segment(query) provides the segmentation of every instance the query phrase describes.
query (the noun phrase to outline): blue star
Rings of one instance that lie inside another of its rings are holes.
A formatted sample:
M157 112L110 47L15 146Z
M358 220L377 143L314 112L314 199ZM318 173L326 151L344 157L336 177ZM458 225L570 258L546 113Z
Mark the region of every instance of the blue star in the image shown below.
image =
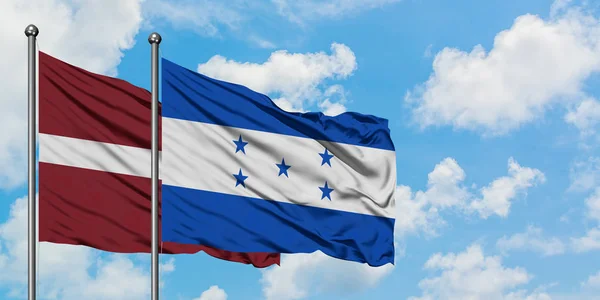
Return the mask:
M240 135L238 140L233 140L236 146L236 153L241 150L246 155L244 147L249 143L242 140L242 136Z
M239 173L236 175L237 174L232 174L236 179L236 187L241 184L246 189L244 181L245 180L249 177L244 175L243 176L242 171L240 167Z
M281 164L276 164L279 168L279 172L278 176L284 174L289 178L287 171L292 166L285 164L285 161L282 157L282 161Z
M322 192L322 196L321 200L325 198L326 196L331 202L331 198L330 195L332 191L334 191L335 190L330 188L329 189L328 184L326 180L324 187L319 187L319 188Z
M331 167L330 159L334 156L330 154L329 153L327 149L326 148L324 153L320 153L318 154L322 157L322 161L321 166L325 164L326 163Z

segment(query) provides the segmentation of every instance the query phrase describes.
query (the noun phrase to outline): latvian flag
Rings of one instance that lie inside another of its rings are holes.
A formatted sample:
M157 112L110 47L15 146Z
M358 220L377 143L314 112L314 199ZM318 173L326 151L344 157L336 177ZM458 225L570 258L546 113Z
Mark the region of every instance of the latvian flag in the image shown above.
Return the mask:
M106 251L124 253L149 253L151 242L150 158L151 138L151 94L146 90L119 79L94 74L39 52L39 241L87 246ZM279 263L279 253L242 253L225 251L203 246L163 242L159 251L168 254L205 252L217 258L264 267ZM159 151L161 142L159 137Z

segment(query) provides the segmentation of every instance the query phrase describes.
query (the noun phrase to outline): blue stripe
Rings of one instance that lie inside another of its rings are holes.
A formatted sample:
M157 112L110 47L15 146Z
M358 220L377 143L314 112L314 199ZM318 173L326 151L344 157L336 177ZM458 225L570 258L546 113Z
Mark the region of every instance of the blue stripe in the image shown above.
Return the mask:
M374 266L379 266L389 263L394 263L394 250L393 239L394 219L291 204L233 195L162 185L163 200L162 205L162 240L179 243L204 245L230 251L243 252L308 253L319 250L328 255L336 258L364 263Z
M391 140L387 120L378 117L349 112L344 113L334 117L326 116L321 113L292 113L281 110L268 96L253 91L244 86L213 79L180 66L163 58L162 63L162 116L172 118L275 133L327 141L350 144L387 150L394 150L394 146Z

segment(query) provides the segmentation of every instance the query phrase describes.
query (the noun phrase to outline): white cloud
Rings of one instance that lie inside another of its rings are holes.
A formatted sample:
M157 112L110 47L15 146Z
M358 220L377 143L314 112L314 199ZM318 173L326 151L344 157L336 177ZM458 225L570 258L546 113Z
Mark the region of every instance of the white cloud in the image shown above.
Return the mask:
M176 1L154 0L147 0L143 7L145 16L151 19L155 24L160 20L167 20L175 29L187 29L192 30L199 34L207 36L220 36L219 26L224 26L230 29L237 29L246 21L247 17L242 13L245 8L245 3L238 1L228 1L227 3L213 0L182 0Z
M593 193L592 193L584 200L586 211L586 216L590 219L596 222L596 227L588 230L585 236L571 238L571 246L575 252L579 253L592 251L596 251L600 250L600 187L596 187Z
M400 238L412 233L424 232L428 236L433 236L437 235L437 230L446 224L444 220L440 217L438 209L435 207L431 206L426 197L413 197L410 187L406 186L399 186L396 190L396 205L398 213L395 223L395 228L396 236Z
M335 116L340 114L346 112L346 108L343 104L339 103L331 103L328 98L321 103L319 104L319 108L322 110L325 115L331 116Z
M544 292L540 292L536 291L530 294L526 291L525 290L521 290L516 292L512 292L503 297L502 300L552 300L553 298L548 293Z
M493 300L498 299L548 299L536 293L531 297L527 298L523 291L512 291L518 287L528 283L532 277L526 270L520 267L511 268L503 266L500 256L485 256L480 245L472 244L464 251L457 254L449 253L444 255L437 253L431 256L424 266L425 270L440 272L436 275L419 281L419 286L423 292L422 296L409 298L414 300L421 299L486 299Z
M288 100L288 99L281 97L282 98L273 99L273 102L280 108L288 112L298 112L302 113L306 112L304 109L295 107L293 103Z
M200 296L200 297L193 299L196 300L227 300L227 295L225 291L217 286L211 286L210 288L203 292Z
M306 21L310 20L338 18L363 11L378 8L401 0L307 0L303 1L273 0L269 2L238 0L230 0L225 2L216 0L146 0L143 6L144 16L152 21L144 24L151 27L162 21L166 21L175 28L191 30L201 35L216 37L221 37L224 32L228 30L243 35L250 42L264 49L276 48L272 42L260 37L253 33L248 24L266 19L275 22L281 21L272 18L278 15L284 17L289 21L304 26ZM260 14L260 18L255 17Z
M173 28L190 30L204 36L221 38L228 33L245 40L263 49L275 49L277 45L253 31L253 24L267 21L268 26L273 26L274 23L281 23L281 15L288 21L303 26L307 25L306 21L311 20L336 18L383 6L390 3L399 2L400 0L317 0L293 1L283 0L261 1L233 0L224 1L214 0L146 0L143 6L144 16L148 19L144 24L148 27L160 26L160 21L167 21Z
M159 266L159 272L164 273L170 273L174 271L175 271L175 260L172 256L170 259L165 262L161 263Z
M259 47L265 49L272 49L277 47L274 43L270 41L255 35L251 35L249 38L249 40Z
M501 177L495 180L489 185L485 187L481 190L482 198L476 200L470 203L470 209L478 212L482 218L486 218L493 214L503 217L507 216L509 212L511 204L511 200L515 198L516 194L521 192L524 193L529 188L545 181L545 175L539 170L521 166L511 157L508 163L508 176Z
M306 0L302 1L286 0L271 0L276 6L279 13L287 18L291 21L303 25L307 21L323 18L339 18L343 16L353 14L360 11L373 9L382 7L389 4L398 2L401 0Z
M78 282L76 287L71 287L68 282L61 280L61 285L67 285L62 288L62 299L147 299L149 296L149 278L146 271L137 266L129 259L122 255L115 255L110 261L106 262L99 260L97 266L98 270L96 274L88 275L86 280L82 282ZM74 266L82 272L85 271L81 266ZM62 274L55 273L57 277Z
M464 171L453 158L445 158L443 161L436 165L433 171L428 174L428 188L425 194L431 204L436 207L442 208L463 205L469 196L468 192L465 187L459 185L464 181L466 175Z
M577 253L587 252L596 250L600 250L600 228L593 228L587 231L586 236L575 238L571 238L571 245L574 251Z
M433 54L432 52L433 44L429 44L426 48L423 54L424 57L426 58L430 58Z
M572 110L565 115L565 122L572 124L580 130L581 134L585 137L595 134L597 127L600 123L600 102L594 99L589 98L578 104L578 106L573 110Z
M587 198L586 197L585 203L587 210L587 216L592 219L597 221L600 225L600 187L597 187L594 193L592 194Z
M338 88L326 87L324 81L344 79L351 75L357 69L356 57L350 48L343 44L333 43L331 47L331 55L322 52L312 53L292 53L282 50L273 52L266 62L261 64L255 63L243 63L228 59L219 55L214 56L206 62L198 66L198 72L214 78L244 85L258 92L285 99L276 103L284 103L284 107L291 105L294 110L303 110L304 104L311 105L318 99L324 100L338 92ZM336 104L341 102L326 105L330 107ZM339 106L334 112L340 111ZM324 93L321 88L327 88Z
M596 289L600 290L600 270L599 272L593 275L590 275L586 281L581 283L582 287L592 289Z
M527 250L537 252L545 256L551 256L565 253L565 248L566 248L563 242L559 239L554 237L550 238L543 237L542 229L529 225L525 233L518 233L511 236L510 237L504 236L497 241L496 245L499 250L503 252L518 250Z
M580 100L584 97L582 89L584 82L594 73L600 70L600 22L594 17L584 13L582 9L570 8L566 9L559 3L553 8L554 13L548 21L537 16L528 14L517 17L512 27L497 34L494 40L493 48L487 53L481 45L476 45L470 53L453 48L445 48L436 55L433 64L433 72L425 83L416 87L406 95L405 100L413 106L413 115L415 120L422 128L438 125L450 125L457 129L473 130L488 135L504 134L534 120L541 118L546 110L556 103L565 104Z
M600 157L590 157L584 161L577 161L571 166L570 173L571 184L567 190L572 191L583 192L591 190L600 185Z
M466 214L471 213L478 213L480 217L485 219L494 214L504 218L509 214L510 208L518 193L524 193L529 188L538 183L544 182L544 176L542 172L536 169L521 166L511 157L508 161L508 176L499 177L478 192L481 196L463 183L466 176L465 172L453 158L446 158L436 166L428 176L427 190L423 191L418 191L413 194L409 186L399 186L396 192L396 204L397 208L396 229L397 234L401 236L405 234L423 232L427 235L436 235L439 228L446 224L440 215L441 210L456 209Z
M563 12L569 8L571 4L572 0L555 0L552 4L550 10L550 16L554 17L555 16Z
M434 167L433 171L428 174L427 190L423 191L418 191L413 194L410 187L402 185L397 188L396 193L396 205L397 209L396 224L396 234L401 237L407 234L420 232L421 231L428 235L432 236L437 234L437 229L446 224L439 214L440 210L456 207L463 207L471 196L468 190L462 183L465 178L465 172L453 158L446 158Z
M103 256L101 252L88 247L47 243L43 242L39 246L38 283L40 296L44 298L75 299L148 299L150 290L150 277L148 273L149 268L134 264L129 255L119 254L114 254ZM16 200L11 207L9 219L0 226L0 286L8 289L12 295L23 296L26 290L27 282L27 197ZM171 258L161 266L161 276L175 270L174 262Z
M335 116L340 114L346 112L346 108L344 104L346 103L346 93L342 85L335 85L328 87L324 94L326 98L322 102L318 104L319 109L326 115L331 116Z
M0 38L7 47L0 48L0 69L9 71L0 73L0 89L4 93L0 100L0 128L4 128L0 139L0 188L10 188L21 184L26 180L25 168L27 127L26 123L27 113L27 75L27 44L24 29L30 23L37 25L40 30L38 38L39 49L56 57L94 72L115 75L124 50L131 48L134 44L134 39L142 21L140 0L75 1L59 0L34 0L30 1L10 0L2 0L0 4Z
M318 251L310 254L281 255L281 265L262 270L261 284L263 285L263 295L268 300L289 300L306 298L314 294L331 293L342 295L347 295L373 287L384 277L393 271L394 266L389 264L379 267L373 267L363 264L335 259Z

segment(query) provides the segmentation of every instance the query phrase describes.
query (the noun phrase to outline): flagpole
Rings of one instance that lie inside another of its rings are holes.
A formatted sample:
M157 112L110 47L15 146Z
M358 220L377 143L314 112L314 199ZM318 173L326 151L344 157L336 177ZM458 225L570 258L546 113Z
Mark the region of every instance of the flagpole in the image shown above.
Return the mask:
M151 208L152 218L151 263L151 300L159 300L159 278L158 233L158 181L159 177L158 164L158 86L158 73L159 54L158 56L159 45L162 39L158 33L151 33L148 40L151 45L151 91L152 95L151 114L151 132L152 136L151 147L151 183L152 189L151 196L152 210Z
M39 32L38 28L32 24L26 27L25 34L28 39L28 300L36 300L36 236L37 229L36 214L36 125L36 80L37 76L36 71L36 38Z
M32 24L27 26L24 32L28 39L28 300L36 300L36 231L37 227L36 216L36 128L36 80L37 76L36 71L36 38L39 32L38 28Z

